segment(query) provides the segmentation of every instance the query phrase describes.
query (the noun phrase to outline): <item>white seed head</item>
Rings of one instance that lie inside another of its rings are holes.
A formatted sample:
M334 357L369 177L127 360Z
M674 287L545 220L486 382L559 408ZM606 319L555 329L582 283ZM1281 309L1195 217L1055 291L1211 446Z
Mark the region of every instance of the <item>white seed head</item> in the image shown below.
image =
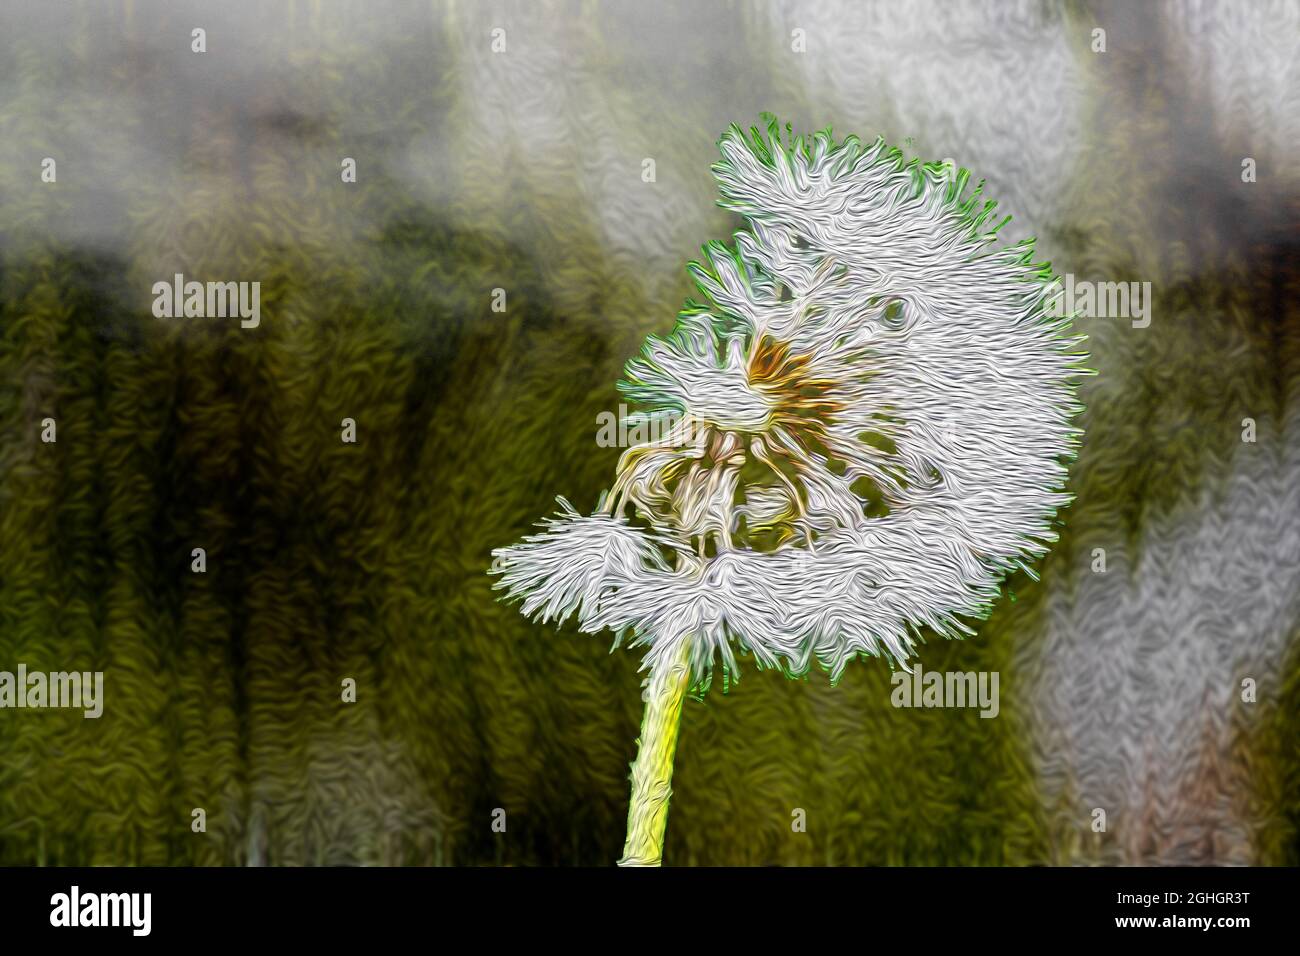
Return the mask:
M767 134L732 127L720 142L723 161L714 166L724 205L749 221L731 247L711 242L690 269L708 303L688 306L667 338L650 338L619 386L643 414L675 421L668 436L627 449L595 516L583 517L566 505L541 534L495 552L494 572L525 613L545 621L575 614L582 631L610 630L647 649L649 667L677 640L691 641L694 679L704 684L718 659L734 674L737 647L760 664L800 675L816 660L836 678L857 654L881 655L906 668L922 627L952 638L971 632L961 619L987 615L1007 572L1028 566L1054 542L1053 515L1070 499L1062 490L1078 439L1076 388L1084 356L1066 318L1050 317L1051 270L1032 261L1033 241L1003 245L988 222L993 210L951 165L908 163L882 143L834 142L829 131L797 138L769 118Z

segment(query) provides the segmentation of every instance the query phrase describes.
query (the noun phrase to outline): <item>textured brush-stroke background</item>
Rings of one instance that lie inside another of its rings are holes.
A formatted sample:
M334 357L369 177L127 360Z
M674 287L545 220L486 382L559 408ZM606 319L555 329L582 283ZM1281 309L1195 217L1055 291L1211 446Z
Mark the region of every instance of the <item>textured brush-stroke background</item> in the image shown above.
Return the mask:
M685 712L665 858L675 864L1300 863L1300 268L1297 263L1300 210L1300 3L417 3L22 3L0 11L0 669L104 669L108 695L102 720L56 711L0 711L0 863L282 864L365 863L609 864L619 853L640 706L638 660L598 639L535 626L492 599L488 550L519 538L560 492L587 508L610 479L618 452L595 445L596 414L616 407L619 369L647 332L667 330L690 286L683 262L739 224L717 208L709 165L721 130L770 110L800 127L883 135L912 154L969 165L1060 273L1154 284L1152 325L1087 319L1096 368L1064 535L1036 583L1021 577L976 639L925 648L925 668L1001 671L1002 715L891 709L884 663L852 666L840 687L755 673ZM173 275L262 282L262 325L152 318L150 285ZM207 575L189 573L190 548L208 549ZM340 679L358 679L359 703L339 703ZM58 418L58 445L38 441L44 416ZM43 157L58 159L58 184L39 183ZM339 442L342 417L357 419L358 445ZM339 182L343 156L357 159L359 183ZM190 833L191 808L207 809L208 834ZM1258 704L1238 700L1245 676L1259 682ZM208 53L189 52L194 26L207 29ZM506 835L489 830L494 807L509 811ZM1109 832L1090 831L1092 808L1107 809ZM1239 440L1244 416L1258 421L1258 443ZM1258 183L1239 180L1245 156L1258 161ZM489 309L496 286L509 292L507 314ZM791 833L793 808L807 810L808 833ZM1109 573L1090 572L1096 547L1107 549ZM491 53L492 28L506 29L507 52ZM656 159L657 183L641 182L642 158ZM1108 52L1090 52L1096 26L1107 29ZM791 52L791 30L806 30L807 53Z

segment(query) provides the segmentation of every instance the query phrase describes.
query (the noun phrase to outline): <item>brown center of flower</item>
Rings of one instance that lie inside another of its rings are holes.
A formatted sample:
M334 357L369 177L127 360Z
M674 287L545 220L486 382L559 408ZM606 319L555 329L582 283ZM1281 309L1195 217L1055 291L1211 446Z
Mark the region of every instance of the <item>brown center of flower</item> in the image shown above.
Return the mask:
M830 420L840 406L829 396L834 383L828 379L819 377L810 369L810 357L792 353L788 343L778 341L769 336L763 336L755 346L749 364L749 381L753 387L769 397L773 404L772 423L798 429L822 425Z
M753 344L746 371L748 387L766 399L771 412L761 429L729 429L701 420L676 434L672 447L637 446L624 454L610 505L618 513L628 501L652 526L673 527L696 544L702 554L738 547L771 550L793 540L805 540L809 529L800 527L807 510L806 473L830 464L824 442L825 430L841 406L833 399L835 382L816 373L810 356L794 353L789 344L764 334Z

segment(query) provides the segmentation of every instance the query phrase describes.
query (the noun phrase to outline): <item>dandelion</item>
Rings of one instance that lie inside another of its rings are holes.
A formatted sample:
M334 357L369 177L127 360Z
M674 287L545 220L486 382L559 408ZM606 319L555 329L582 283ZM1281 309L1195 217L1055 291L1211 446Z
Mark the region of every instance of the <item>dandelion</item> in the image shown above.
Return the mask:
M801 137L765 115L767 130L730 128L719 141L722 160L713 167L724 206L748 220L730 246L711 242L689 267L705 302L688 302L669 336L650 337L619 385L643 421L671 422L659 439L627 449L594 514L581 516L565 500L539 533L493 553L497 586L538 621L576 619L579 629L645 648L645 714L635 763L623 865L658 865L661 857L680 714L687 691L706 692L716 666L736 679L739 656L797 678L816 662L836 681L851 658L874 655L909 670L923 627L950 639L974 633L968 622L986 617L1008 572L1030 568L1055 539L1053 516L1070 498L1062 491L1078 440L1076 389L1084 355L1067 316L1051 315L1057 289L1049 266L1033 262L1033 240L1004 244L979 186L968 192L968 173L946 164L905 162L899 150L849 137L837 144L829 130Z

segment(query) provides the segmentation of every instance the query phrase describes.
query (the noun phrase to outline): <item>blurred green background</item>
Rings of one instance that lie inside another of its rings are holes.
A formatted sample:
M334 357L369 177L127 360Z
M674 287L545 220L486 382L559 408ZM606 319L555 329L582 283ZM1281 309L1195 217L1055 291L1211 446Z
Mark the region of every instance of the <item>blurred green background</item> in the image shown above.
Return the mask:
M1086 433L1063 537L1034 582L1021 576L975 639L924 648L926 670L998 670L1002 712L892 709L884 662L854 664L838 687L753 672L685 709L665 855L668 864L1300 863L1300 666L1300 318L1297 259L1300 4L815 3L42 3L24 0L0 11L0 670L104 670L106 712L0 710L0 864L610 864L619 856L640 711L638 659L597 638L536 626L493 599L489 550L520 538L561 493L588 510L611 480L619 449L597 447L597 415L617 409L619 370L647 333L666 331L691 286L683 264L741 224L717 208L709 167L724 127L771 111L800 128L883 136L909 154L967 165L1014 218L1006 236L1038 235L1040 255L1080 280L1152 282L1152 326L1084 318L1099 376L1085 386ZM262 321L153 318L151 286L180 272L188 279L260 281ZM206 548L208 572L190 573L193 547ZM358 443L339 441L343 417L356 419ZM58 443L40 442L44 417L57 419ZM57 183L40 181L43 158L57 160ZM1258 441L1241 442L1242 418L1256 419ZM1240 700L1244 677L1258 682L1258 702ZM357 183L341 182L343 158L356 159ZM1107 809L1107 833L1092 832L1093 808ZM358 683L356 704L339 700L346 677ZM493 809L507 810L507 833L491 831ZM207 53L191 52L193 28L205 29ZM191 810L202 807L208 832L191 832ZM1256 160L1257 181L1242 182L1242 158Z

